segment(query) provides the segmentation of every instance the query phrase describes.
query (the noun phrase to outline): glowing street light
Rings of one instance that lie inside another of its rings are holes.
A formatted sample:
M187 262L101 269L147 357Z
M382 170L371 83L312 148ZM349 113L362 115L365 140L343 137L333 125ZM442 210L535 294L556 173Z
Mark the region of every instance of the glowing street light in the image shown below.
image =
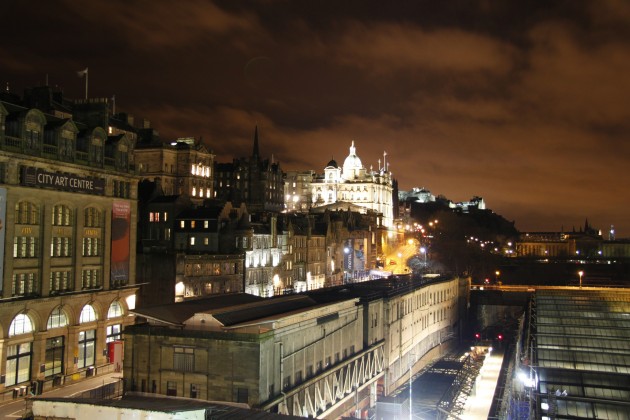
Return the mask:
M584 274L584 271L580 270L579 272L578 270L579 280L579 289L582 289L582 278Z
M421 253L424 254L424 258L425 268L427 264L427 248L425 247L421 247L420 250Z

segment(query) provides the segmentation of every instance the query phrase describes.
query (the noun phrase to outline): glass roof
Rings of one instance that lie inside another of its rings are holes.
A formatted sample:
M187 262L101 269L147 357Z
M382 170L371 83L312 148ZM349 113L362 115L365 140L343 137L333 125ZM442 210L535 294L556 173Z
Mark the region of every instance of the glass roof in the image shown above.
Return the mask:
M630 289L594 290L565 289L561 290L539 290L535 297L535 314L533 318L535 339L535 369L538 375L537 401L543 417L570 418L589 418L630 419Z

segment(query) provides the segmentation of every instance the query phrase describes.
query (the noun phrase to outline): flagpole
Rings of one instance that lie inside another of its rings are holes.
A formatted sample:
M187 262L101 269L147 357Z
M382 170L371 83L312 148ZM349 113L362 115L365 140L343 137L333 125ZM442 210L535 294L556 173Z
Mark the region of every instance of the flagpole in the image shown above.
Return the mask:
M87 101L88 97L88 69L86 66L85 75L85 98Z

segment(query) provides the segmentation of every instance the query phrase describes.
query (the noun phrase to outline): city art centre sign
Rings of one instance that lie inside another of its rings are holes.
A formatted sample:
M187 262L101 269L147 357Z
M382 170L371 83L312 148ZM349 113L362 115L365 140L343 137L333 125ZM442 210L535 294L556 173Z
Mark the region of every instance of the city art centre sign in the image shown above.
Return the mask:
M22 167L21 176L21 185L31 187L50 188L65 191L102 195L104 194L105 186L105 179L79 176L75 174L49 172L40 168L28 167Z

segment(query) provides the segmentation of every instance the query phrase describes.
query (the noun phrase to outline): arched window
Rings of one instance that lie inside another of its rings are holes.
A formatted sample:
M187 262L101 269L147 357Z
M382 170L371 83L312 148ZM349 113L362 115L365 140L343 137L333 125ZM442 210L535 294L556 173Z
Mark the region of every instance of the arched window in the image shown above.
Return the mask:
M9 337L33 332L33 325L31 320L29 316L25 314L18 314L13 320L9 328Z
M81 324L96 321L97 319L96 313L92 305L88 304L86 304L83 308L80 315L79 323Z
M63 327L68 325L68 319L64 311L58 306L52 311L48 319L47 325L47 329L51 329L56 328Z
M107 318L109 319L119 317L123 315L123 309L121 305L118 301L113 301L110 306L108 311Z

